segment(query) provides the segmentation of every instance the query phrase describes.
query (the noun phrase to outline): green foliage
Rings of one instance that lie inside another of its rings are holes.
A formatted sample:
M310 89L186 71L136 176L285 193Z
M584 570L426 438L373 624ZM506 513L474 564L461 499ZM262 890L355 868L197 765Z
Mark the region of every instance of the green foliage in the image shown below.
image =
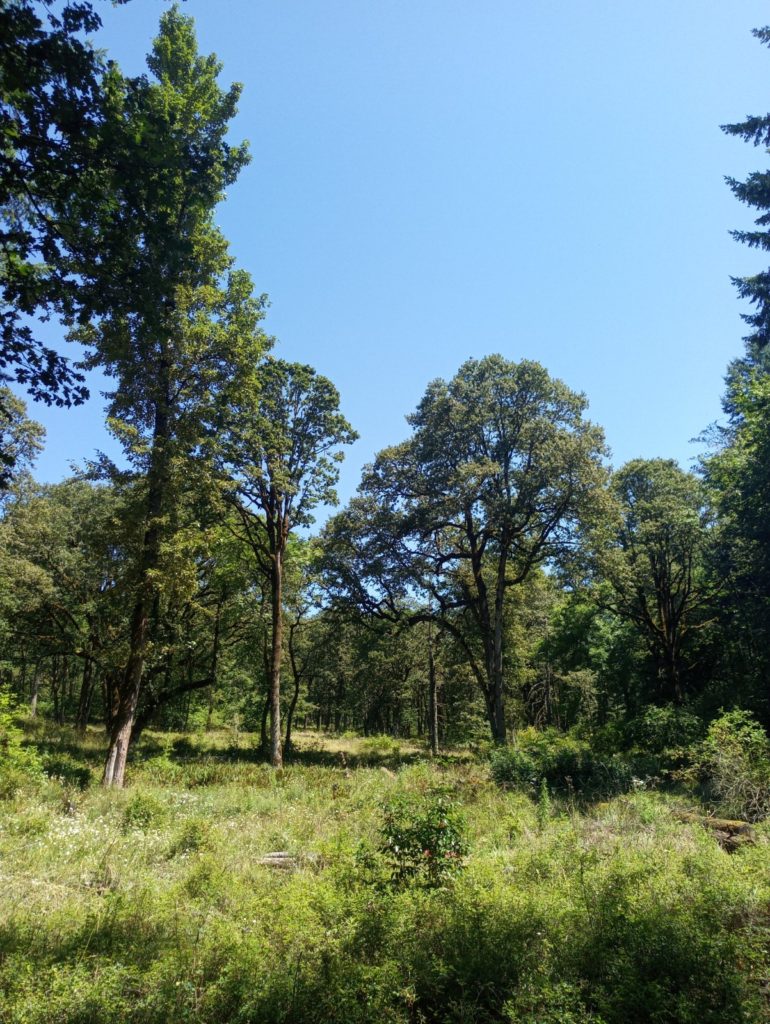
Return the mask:
M0 4L0 38L13 42L0 48L0 151L3 155L0 172L0 383L14 380L26 387L35 399L59 405L81 404L88 396L82 377L60 354L45 346L36 335L33 315L45 320L52 310L84 311L76 277L69 272L69 257L82 248L109 197L96 140L103 113L99 88L106 61L87 39L101 24L90 2L43 4L28 0L15 0ZM101 265L104 279L110 276L109 262Z
M700 750L699 767L705 779L707 791L723 814L751 821L758 821L770 815L770 739L761 725L747 711L735 710L723 714L711 724Z
M599 759L587 741L550 729L539 732L529 728L519 733L514 745L495 748L491 753L490 764L492 777L497 784L525 790L535 797L541 794L543 785L563 795L579 794L590 798L622 792L631 784L631 771L618 755Z
M602 507L605 446L601 430L584 418L586 399L549 375L542 365L532 361L511 362L498 354L466 361L451 380L433 380L409 421L414 431L406 442L383 450L365 471L357 496L326 530L328 584L331 590L363 609L410 619L409 605L418 594L432 609L431 616L458 638L489 703L493 740L505 741L504 662L509 655L505 594L523 583L538 565L570 562L576 538Z
M602 596L620 618L632 624L652 654L655 668L647 688L646 699L681 702L696 682L689 676L693 635L706 627L709 618L702 613L713 591L713 581L704 573L704 560L713 518L702 482L695 475L682 471L673 459L635 459L622 466L612 477L610 490L616 504L614 513L599 523L593 535L595 573L607 592Z
M385 807L379 848L391 868L391 882L396 885L415 884L431 888L443 885L463 867L468 848L465 836L465 823L454 804L445 795L435 795L419 801L403 796L392 800Z
M41 779L42 763L34 747L25 745L23 731L15 722L16 709L12 698L8 690L0 686L0 798L11 796L23 785Z
M702 736L704 728L703 721L689 709L672 705L660 706L648 705L639 716L627 724L625 730L629 743L651 753L660 754L667 750L688 747L698 741Z
M144 831L157 827L165 822L169 810L157 796L142 790L136 790L131 795L123 810L122 821L124 830L136 829Z
M428 762L400 768L397 780L377 769L293 764L280 773L233 758L225 746L211 785L193 785L195 758L181 762L179 781L161 787L149 782L150 760L134 760L130 795L91 786L65 809L59 783L44 783L6 804L0 819L0 1019L11 1024L120 1022L124 1024L270 1024L281 1020L299 1024L417 1024L490 1024L501 1021L540 1024L758 1024L766 1018L761 989L767 963L768 844L760 842L729 857L698 824L682 824L670 802L651 792L620 797L581 813L544 817L528 799L489 784L478 765ZM383 806L390 808L402 838L413 839L414 860L403 881L390 881L399 864L384 848ZM453 840L464 870L433 880L419 858L425 848L439 850L462 818ZM215 745L228 740L224 735L191 739L214 766ZM291 865L280 870L261 863L268 851L287 851ZM361 869L361 846L376 860L376 871ZM93 733L82 751L71 748L75 761L92 756ZM346 741L353 762L357 740ZM157 734L142 741L153 749Z
M0 498L18 475L31 466L42 447L45 434L44 428L38 423L27 418L25 404L13 394L9 388L0 385Z
M385 762L396 763L401 760L401 747L397 740L384 734L365 738L357 744L357 759L359 763L366 765L381 764Z
M67 752L54 752L43 754L42 762L45 773L51 778L60 781L63 785L75 787L76 789L85 790L92 782L93 776L90 768Z
M737 230L732 232L734 238L752 248L763 250L768 249L768 211L770 207L770 173L765 170L752 172L744 182L728 177L727 182L733 193L739 200L758 212L755 230ZM750 276L732 279L740 297L749 300L754 309L742 317L752 330L745 339L749 353L757 352L765 347L770 339L770 272L766 269ZM765 149L770 145L770 115L748 117L744 122L722 125L722 131ZM753 34L764 45L770 44L770 29L765 27L753 30Z

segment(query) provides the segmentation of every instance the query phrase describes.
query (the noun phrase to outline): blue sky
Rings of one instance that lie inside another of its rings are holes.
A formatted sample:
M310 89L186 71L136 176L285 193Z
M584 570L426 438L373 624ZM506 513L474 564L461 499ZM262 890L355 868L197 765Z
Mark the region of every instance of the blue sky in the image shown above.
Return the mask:
M770 55L749 32L769 20L767 4L752 0L649 0L644 3L486 0L188 0L183 9L195 18L201 51L215 51L224 63L223 82L242 81L244 91L232 138L249 138L253 157L217 216L239 262L272 301L265 328L279 339L277 355L310 363L338 385L345 413L361 436L346 458L339 491L343 500L355 490L361 467L376 451L407 436L405 419L433 377L450 377L467 357L499 352L511 359L532 358L590 399L590 417L604 427L616 466L633 457L676 457L685 466L698 450L689 441L718 416L725 364L742 351L741 307L728 278L761 269L762 255L739 247L727 233L752 217L732 196L722 180L766 165L766 154L720 133L718 125L770 109ZM89 407L67 411L30 407L50 435L37 475L53 482L99 447L109 450L97 380ZM164 5L160 0L134 0L125 7L103 6L104 28L97 41L129 73L140 72Z

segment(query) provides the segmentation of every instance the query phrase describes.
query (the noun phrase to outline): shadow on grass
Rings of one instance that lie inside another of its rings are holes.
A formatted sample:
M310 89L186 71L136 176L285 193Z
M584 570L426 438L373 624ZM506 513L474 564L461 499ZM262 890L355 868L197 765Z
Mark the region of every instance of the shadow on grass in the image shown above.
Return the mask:
M202 777L197 784L205 784L204 779L218 775L214 769L219 766L268 766L269 759L262 750L255 734L242 734L233 741L232 734L185 734L157 732L146 730L129 753L129 767L143 774L146 767L151 777L167 775L167 782L189 783L185 776L189 771ZM300 735L297 742L284 752L285 767L342 769L377 768L393 770L429 759L428 751L412 742L396 740L386 736L363 737ZM107 748L107 737L104 730L93 726L81 734L73 726L61 726L42 719L20 721L26 735L26 743L38 751L47 773L70 785L84 789L99 780ZM447 767L468 755L449 752L436 759L436 763Z

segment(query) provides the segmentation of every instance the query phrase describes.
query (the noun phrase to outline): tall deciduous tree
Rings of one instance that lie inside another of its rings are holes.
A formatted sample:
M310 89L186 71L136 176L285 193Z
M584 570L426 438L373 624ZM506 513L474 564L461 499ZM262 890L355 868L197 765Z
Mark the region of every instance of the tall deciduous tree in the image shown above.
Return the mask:
M610 584L613 597L610 603L617 615L638 627L655 662L658 676L657 699L682 703L686 694L687 644L692 633L708 623L706 609L713 595L713 589L706 577L704 563L712 515L707 506L705 490L699 479L681 470L674 460L654 459L637 459L625 464L612 478L611 489L618 502L619 516L616 528L605 535L598 557L601 576Z
M269 357L261 370L258 397L253 390L244 392L241 401L225 412L228 427L220 445L220 465L223 473L232 481L232 497L241 525L242 535L251 550L258 572L269 580L272 610L270 662L270 760L276 768L282 765L280 690L283 644L283 591L284 563L290 534L298 527L309 526L314 520L312 512L320 504L336 503L337 464L342 458L341 446L352 443L357 436L339 410L339 395L333 384L310 367Z
M79 404L88 397L83 375L56 351L43 344L31 318L62 314L77 315L87 322L92 310L71 263L73 256L92 259L106 283L113 275L112 264L98 259L98 225L112 199L110 187L110 154L103 135L105 120L103 78L107 65L103 54L92 46L89 38L101 25L99 16L89 1L4 0L0 5L0 342L0 382L15 381L24 386L35 399L59 405Z
M6 387L0 387L0 502L15 477L32 465L38 453L42 449L45 432L42 426L36 422L27 418L25 404Z
M506 592L525 581L535 567L564 559L575 546L583 519L591 514L605 477L602 431L582 417L587 402L533 361L514 363L495 355L466 362L451 381L434 380L410 421L414 434L405 443L382 451L364 476L358 496L329 529L331 584L338 590L352 590L362 605L394 612L410 593L420 593L442 624L463 646L484 696L490 728L495 742L506 741L505 684Z

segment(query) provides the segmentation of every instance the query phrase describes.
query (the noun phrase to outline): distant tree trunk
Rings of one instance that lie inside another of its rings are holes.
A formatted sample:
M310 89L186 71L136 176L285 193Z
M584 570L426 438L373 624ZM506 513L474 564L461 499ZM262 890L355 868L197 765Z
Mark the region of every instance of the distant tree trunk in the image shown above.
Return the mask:
M428 657L429 679L429 696L428 721L431 756L437 756L439 749L438 722L437 684L432 631L432 623L428 623Z
M63 692L63 681L60 658L56 655L52 657L51 691L54 707L54 721L59 725L64 725Z
M268 756L268 724L270 708L270 695L268 691L265 697L262 711L260 731L260 749L263 756Z
M286 713L286 736L283 742L284 752L288 753L291 749L291 729L299 695L299 690L302 679L302 670L297 662L297 653L294 648L294 637L297 630L298 622L293 622L289 627L289 663L291 667L291 674L294 681L294 688L289 705L289 709Z
M76 730L83 734L86 730L90 713L95 680L94 673L94 663L92 657L86 656L84 660L83 671L76 720Z
M282 588L282 571L283 545L279 544L273 556L271 585L272 607L271 667L270 676L270 761L273 767L280 768L283 762L282 749L280 695L282 646L283 642Z
M37 709L39 694L40 668L39 662L35 662L32 677L30 703L30 716L34 718L37 716Z
M301 675L294 677L294 688L290 704L287 712L286 721L286 731L284 749L287 752L291 751L292 745L292 729L293 719L299 696L300 690Z
M226 595L223 593L217 602L214 629L211 664L211 675L212 681L209 691L209 699L206 724L206 731L210 731L212 727L215 702L220 636L221 614Z

